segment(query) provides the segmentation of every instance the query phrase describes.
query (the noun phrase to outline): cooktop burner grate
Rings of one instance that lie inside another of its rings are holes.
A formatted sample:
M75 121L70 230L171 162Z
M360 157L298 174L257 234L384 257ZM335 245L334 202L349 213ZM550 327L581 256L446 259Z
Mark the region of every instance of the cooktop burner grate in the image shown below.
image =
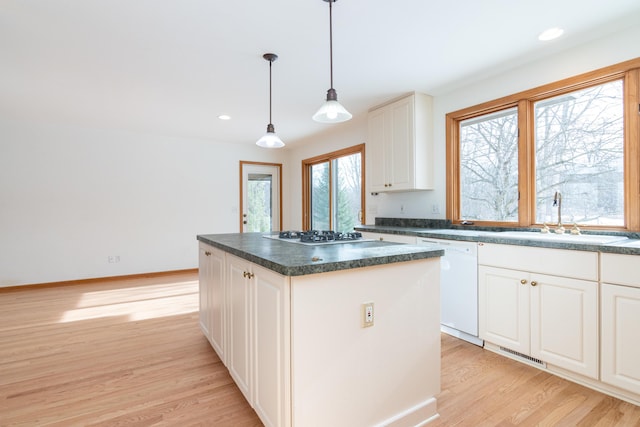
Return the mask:
M337 241L350 241L362 239L362 234L359 232L338 232L330 230L311 230L307 231L281 231L279 234L279 238L284 239L297 239L301 242L306 243L321 243Z

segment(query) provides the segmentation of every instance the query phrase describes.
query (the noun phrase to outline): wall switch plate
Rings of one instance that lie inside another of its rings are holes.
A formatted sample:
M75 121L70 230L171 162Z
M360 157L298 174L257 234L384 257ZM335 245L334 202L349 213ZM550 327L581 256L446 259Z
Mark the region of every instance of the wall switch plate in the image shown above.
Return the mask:
M361 305L361 310L362 328L374 326L374 302L368 302Z

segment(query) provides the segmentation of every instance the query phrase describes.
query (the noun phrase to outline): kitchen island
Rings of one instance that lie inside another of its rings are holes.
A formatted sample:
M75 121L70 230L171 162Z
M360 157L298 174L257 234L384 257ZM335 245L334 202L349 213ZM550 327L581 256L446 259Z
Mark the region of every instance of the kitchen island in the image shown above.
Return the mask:
M416 426L437 418L436 394L440 391L439 281L441 249L376 241L367 241L306 245L268 238L256 233L238 234L199 235L200 255L200 322L202 330L248 401L266 426ZM367 308L372 312L366 322Z

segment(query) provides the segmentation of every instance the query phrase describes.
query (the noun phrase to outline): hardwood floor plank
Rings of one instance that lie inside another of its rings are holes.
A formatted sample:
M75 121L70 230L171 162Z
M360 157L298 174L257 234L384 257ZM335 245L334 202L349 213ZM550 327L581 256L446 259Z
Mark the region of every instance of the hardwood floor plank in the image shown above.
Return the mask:
M198 281L194 271L172 274L32 288L0 290L0 426L180 426L258 427L262 425L200 330L198 323ZM442 392L437 396L440 418L429 425L434 427L595 426L618 427L640 427L640 407L613 398L443 334L442 339Z

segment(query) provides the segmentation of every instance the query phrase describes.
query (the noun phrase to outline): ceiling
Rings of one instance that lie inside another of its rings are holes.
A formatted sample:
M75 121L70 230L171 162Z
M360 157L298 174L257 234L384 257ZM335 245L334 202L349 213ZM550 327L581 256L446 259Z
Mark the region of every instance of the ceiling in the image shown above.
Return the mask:
M256 0L234 1L210 0L0 0L0 117L44 121L80 126L127 130L251 145L265 132L269 117L269 63L261 57L268 51L280 56L273 64L273 121L277 133L289 146L332 125L314 123L310 118L322 103L329 87L329 5L323 0ZM355 116L364 115L370 107L415 89L437 96L462 85L640 22L639 0L460 0L456 1L398 0L339 0L333 4L334 83L340 102ZM555 26L563 27L565 34L555 41L543 43L536 39L541 30ZM229 114L233 119L221 122L217 115Z

